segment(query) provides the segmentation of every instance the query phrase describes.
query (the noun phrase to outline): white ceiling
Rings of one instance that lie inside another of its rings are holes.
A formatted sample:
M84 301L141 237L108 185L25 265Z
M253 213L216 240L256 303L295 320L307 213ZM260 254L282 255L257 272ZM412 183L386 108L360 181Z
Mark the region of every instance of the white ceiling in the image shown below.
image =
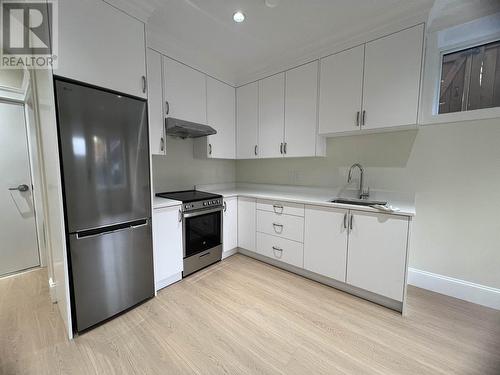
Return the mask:
M328 47L398 19L409 18L429 11L434 1L430 0L280 0L275 8L268 8L262 0L107 0L112 2L125 1L151 15L147 20L148 28L148 44L175 58L186 62L234 84L241 84L280 67L289 67L312 58L318 58ZM232 22L232 14L237 10L242 10L246 16L246 21L240 25Z

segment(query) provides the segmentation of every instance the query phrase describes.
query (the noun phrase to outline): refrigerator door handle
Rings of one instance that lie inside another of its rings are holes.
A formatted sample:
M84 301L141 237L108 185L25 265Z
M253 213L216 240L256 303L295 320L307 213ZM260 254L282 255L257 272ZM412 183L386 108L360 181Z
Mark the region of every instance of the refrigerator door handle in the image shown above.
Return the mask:
M149 219L144 219L131 222L113 225L108 226L94 229L86 230L74 233L77 240L87 238L102 236L113 233L130 229L135 229L143 227L149 225Z

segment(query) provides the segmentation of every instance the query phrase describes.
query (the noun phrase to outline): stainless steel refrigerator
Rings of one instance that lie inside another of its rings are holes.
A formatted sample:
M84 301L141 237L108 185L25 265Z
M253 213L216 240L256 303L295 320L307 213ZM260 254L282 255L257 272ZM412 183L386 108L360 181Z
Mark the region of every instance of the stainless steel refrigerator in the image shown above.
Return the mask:
M125 310L154 295L154 289L149 159L147 113L147 104L144 100L56 78L54 82L60 147L70 274L74 329L80 332Z

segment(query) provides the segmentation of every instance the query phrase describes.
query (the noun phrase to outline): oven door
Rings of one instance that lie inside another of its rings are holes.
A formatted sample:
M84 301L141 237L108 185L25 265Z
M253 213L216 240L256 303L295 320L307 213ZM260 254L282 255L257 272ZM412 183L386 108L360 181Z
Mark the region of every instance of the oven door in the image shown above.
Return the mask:
M214 209L210 209L194 212L184 213L183 217L184 257L185 258L195 255L220 245L222 245L222 207Z

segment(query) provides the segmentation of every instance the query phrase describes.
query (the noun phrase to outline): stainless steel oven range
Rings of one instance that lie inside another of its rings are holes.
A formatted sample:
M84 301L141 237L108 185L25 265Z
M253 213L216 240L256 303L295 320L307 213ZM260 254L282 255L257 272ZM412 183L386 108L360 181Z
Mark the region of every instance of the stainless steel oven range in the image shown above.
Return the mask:
M191 274L222 259L223 223L223 197L220 195L194 190L155 194L158 196L170 199L182 201L183 247L184 266L183 271L183 277Z

